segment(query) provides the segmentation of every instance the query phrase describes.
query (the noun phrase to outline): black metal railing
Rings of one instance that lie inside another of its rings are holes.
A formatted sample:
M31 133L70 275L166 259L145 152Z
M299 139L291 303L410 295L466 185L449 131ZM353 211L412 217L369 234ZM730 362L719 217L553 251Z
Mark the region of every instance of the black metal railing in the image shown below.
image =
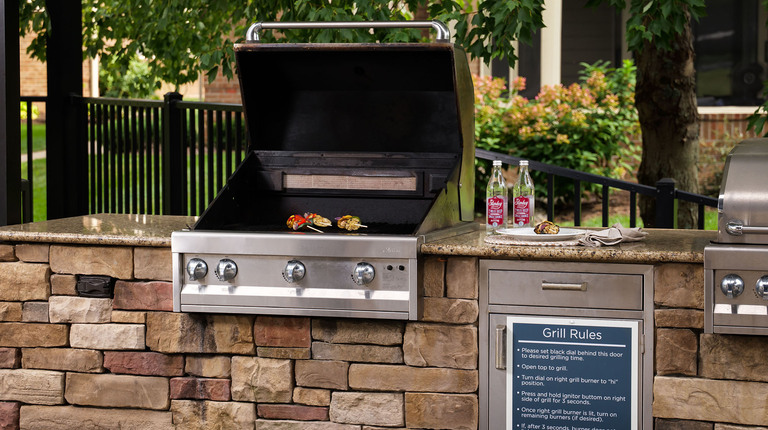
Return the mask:
M25 104L27 114L26 123L26 145L27 175L26 179L21 179L22 217L22 222L32 222L34 218L33 190L35 185L34 176L34 126L34 117L33 115L35 104L42 104L46 103L46 96L21 96L20 101Z
M574 211L574 225L581 225L581 209L582 183L586 182L601 185L601 220L603 226L608 226L609 220L609 197L611 188L629 192L629 225L634 228L637 224L637 216L636 211L638 194L656 198L656 228L674 228L676 224L676 200L686 201L698 205L698 229L704 229L705 213L705 207L717 208L717 199L676 189L674 180L669 178L662 179L656 183L656 187L614 179L544 163L533 161L529 161L530 168L547 174L547 219L554 219L554 184L558 178L573 181ZM507 164L517 165L522 158L480 149L476 149L476 157L485 160L493 160L498 159Z
M247 145L242 105L231 104L188 102L175 93L168 93L164 100L135 100L100 98L79 98L83 111L83 135L88 151L88 207L83 209L89 213L121 213L199 215L210 203L245 155ZM565 180L573 182L574 196L573 222L577 226L582 224L581 202L582 184L586 182L602 186L602 225L607 226L610 212L609 194L611 189L623 190L629 193L629 223L633 228L637 223L637 194L656 198L656 227L675 228L676 201L687 201L698 205L699 213L698 229L704 229L705 207L716 207L717 199L677 190L673 180L663 179L653 187L609 178L530 160L531 169L547 174L546 212L551 220L554 216L554 182ZM508 164L517 164L520 158L477 148L475 157L487 160L499 159ZM31 162L28 166L29 184L25 185L24 201L31 209ZM23 101L30 103L45 101L44 97L23 97ZM27 155L32 160L32 139L28 131ZM24 222L31 221L31 210L24 209Z
M185 102L178 93L168 93L163 101L98 98L82 98L87 114L87 141L89 156L89 212L199 215L217 194L242 158L246 147L241 105Z

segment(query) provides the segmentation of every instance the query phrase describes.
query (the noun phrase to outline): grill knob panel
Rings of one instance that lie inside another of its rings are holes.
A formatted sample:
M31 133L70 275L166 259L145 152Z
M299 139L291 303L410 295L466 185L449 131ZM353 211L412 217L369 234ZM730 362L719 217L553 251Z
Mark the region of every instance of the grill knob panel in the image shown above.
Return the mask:
M731 274L724 276L720 283L720 288L723 294L727 297L732 299L740 295L744 290L744 283L743 279L739 276L734 274Z
M353 271L352 277L354 281L357 285L364 285L368 284L373 281L375 275L375 271L373 266L370 263L362 262L357 264Z
M208 272L208 268L207 264L204 260L197 258L191 258L187 264L186 269L190 281L195 281L204 278Z
M764 300L768 300L768 274L760 278L756 281L755 288L756 295Z
M306 269L303 263L297 260L290 260L286 265L283 271L283 276L285 280L289 283L295 283L301 281L305 277L306 273Z
M233 279L237 274L238 269L236 264L233 260L229 259L223 259L219 261L219 262L215 270L215 273L219 281L228 281Z

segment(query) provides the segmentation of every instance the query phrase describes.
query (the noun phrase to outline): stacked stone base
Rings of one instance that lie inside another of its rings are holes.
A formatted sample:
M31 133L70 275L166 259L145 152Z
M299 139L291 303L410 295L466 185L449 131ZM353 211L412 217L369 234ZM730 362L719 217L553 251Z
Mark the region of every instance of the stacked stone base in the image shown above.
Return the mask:
M768 409L766 401L768 397L768 337L761 336L720 335L703 333L704 319L703 265L689 264L666 264L657 266L655 273L655 303L656 349L653 412L656 430L768 430Z
M239 315L172 313L171 255L169 248L75 246L32 244L0 244L0 429L255 429L362 430L408 428L476 429L478 420L477 259L428 257L425 287L425 317L419 322ZM79 298L75 288L78 275L106 275L117 279L113 298Z
M426 256L424 275L424 319L414 322L242 315L172 313L169 248L74 246L31 244L0 244L0 429L178 429L361 430L412 428L473 429L478 427L478 275L476 258ZM768 430L768 360L768 337L704 334L703 329L703 266L696 264L659 264L655 270L655 366L653 412L656 430ZM89 298L76 296L77 275L109 275L117 279L113 298Z

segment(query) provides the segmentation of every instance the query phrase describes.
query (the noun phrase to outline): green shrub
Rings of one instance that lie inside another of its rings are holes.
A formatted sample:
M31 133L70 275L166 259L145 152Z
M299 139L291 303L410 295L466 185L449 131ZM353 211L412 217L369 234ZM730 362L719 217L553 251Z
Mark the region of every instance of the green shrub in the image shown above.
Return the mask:
M635 66L627 59L621 68L609 68L606 62L592 65L582 64L584 69L580 74L580 84L548 86L543 87L535 99L529 100L519 94L525 87L525 79L521 77L512 81L508 91L502 79L475 76L475 127L477 147L514 156L614 178L624 178L640 157L640 146L632 144L632 137L639 134L638 116L634 104ZM491 163L477 159L476 196L484 196ZM555 179L555 201L567 202L573 199L573 185L571 181ZM546 174L532 172L538 196L546 196ZM584 189L589 192L594 188L584 183Z
M135 56L127 63L120 63L103 59L99 72L99 89L100 93L103 97L137 99L146 99L155 98L154 91L159 88L159 84L150 76L148 63Z
M25 102L21 102L20 105L20 118L21 120L25 120L28 118L28 114L27 103ZM36 106L32 105L32 108L31 117L33 120L38 118L39 116L39 110Z

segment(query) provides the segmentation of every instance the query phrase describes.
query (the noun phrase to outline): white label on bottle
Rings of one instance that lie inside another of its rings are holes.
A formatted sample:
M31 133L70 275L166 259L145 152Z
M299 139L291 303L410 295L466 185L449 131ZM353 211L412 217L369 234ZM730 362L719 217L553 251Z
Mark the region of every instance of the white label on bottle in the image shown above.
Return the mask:
M513 223L518 226L525 225L529 224L531 220L532 196L519 196L514 198L513 205Z
M506 199L500 196L496 196L487 198L487 224L495 227L498 226L503 225L505 214L506 216Z

